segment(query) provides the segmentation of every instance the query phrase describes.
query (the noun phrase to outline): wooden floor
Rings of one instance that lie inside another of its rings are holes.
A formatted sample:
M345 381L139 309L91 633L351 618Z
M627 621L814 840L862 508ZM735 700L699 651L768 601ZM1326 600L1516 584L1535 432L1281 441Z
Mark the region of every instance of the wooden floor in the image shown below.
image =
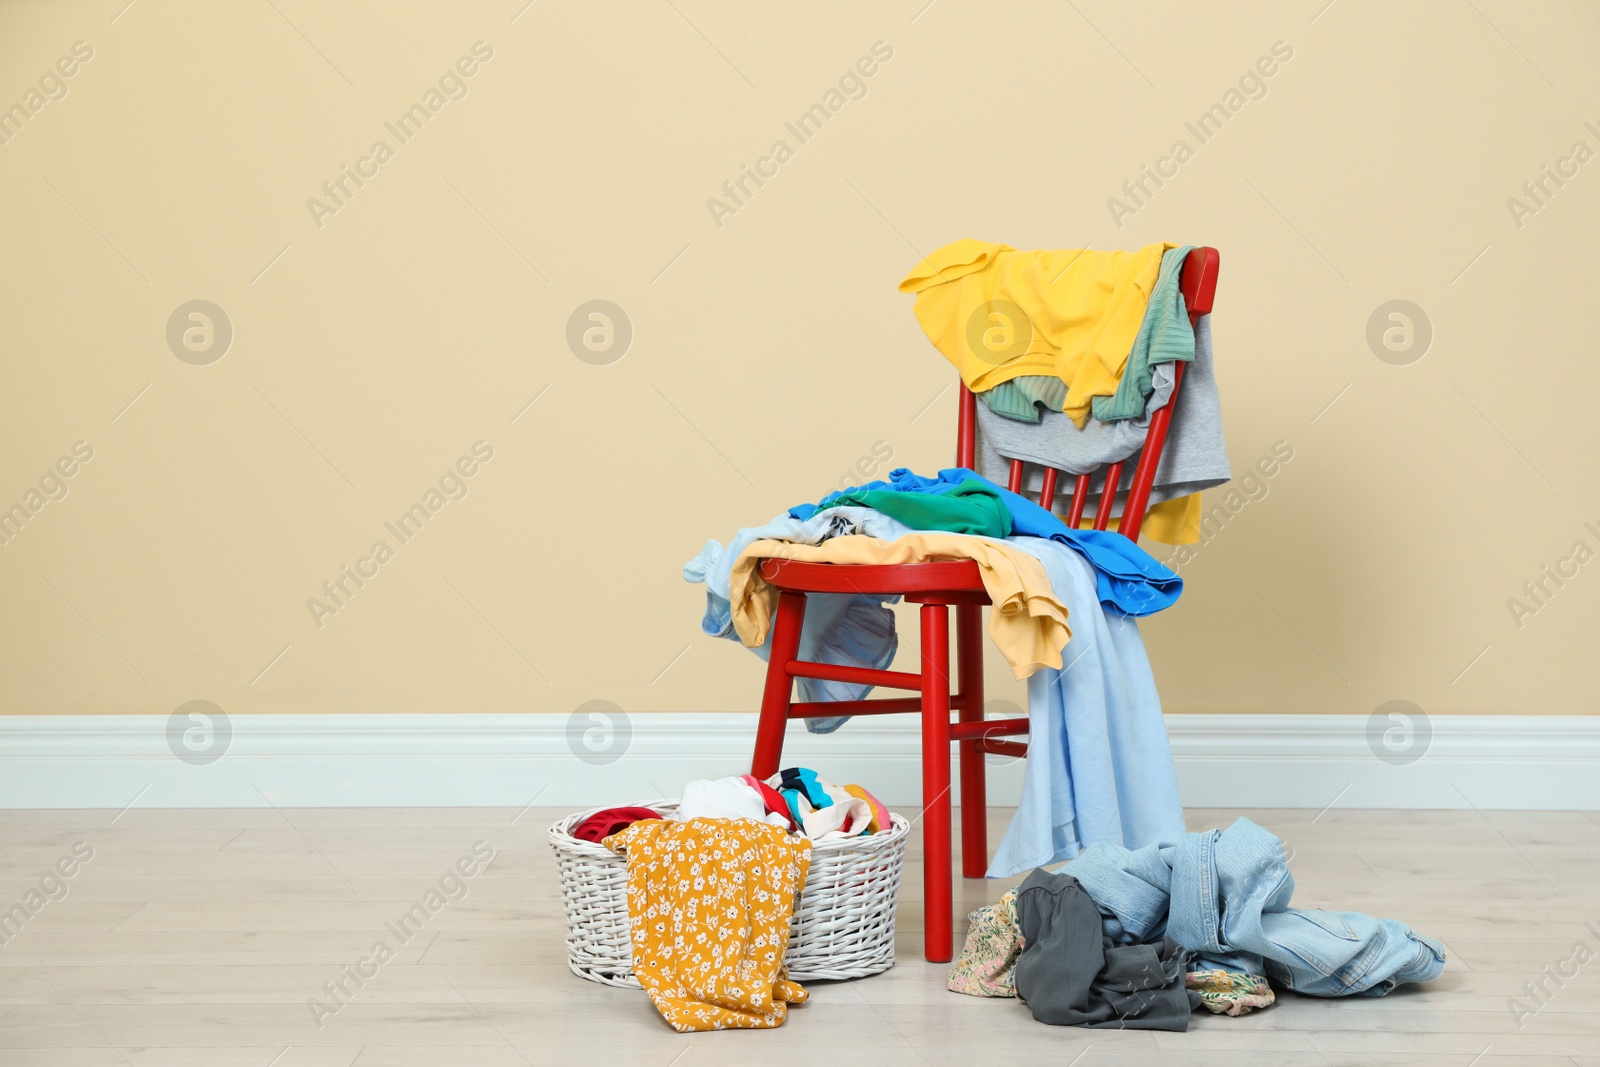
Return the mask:
M1272 1009L1239 1019L1196 1014L1187 1034L1094 1031L1038 1025L1017 1001L970 999L944 990L944 968L920 960L920 859L914 847L900 910L899 964L885 975L849 983L813 983L811 1000L776 1031L678 1035L665 1026L639 991L605 988L574 977L565 966L563 919L545 832L554 810L134 810L123 812L0 812L0 910L36 891L43 907L19 929L0 928L0 1061L4 1067L96 1067L119 1064L225 1067L578 1064L695 1067L712 1064L1011 1065L1409 1065L1600 1067L1600 957L1600 916L1600 815L1577 813L1191 811L1190 827L1199 830L1247 814L1285 839L1298 886L1295 903L1396 916L1448 944L1451 959L1441 980L1382 998L1321 1001L1287 995ZM449 902L403 944L386 927L423 898L477 841L496 858ZM315 1018L307 1003L382 939L399 949L338 1011ZM998 897L1010 883L957 882L962 910ZM1523 984L1573 966L1537 1005ZM1515 997L1539 1009L1519 1022L1509 1003ZM71 878L43 877L62 858ZM993 812L996 836L1010 813Z

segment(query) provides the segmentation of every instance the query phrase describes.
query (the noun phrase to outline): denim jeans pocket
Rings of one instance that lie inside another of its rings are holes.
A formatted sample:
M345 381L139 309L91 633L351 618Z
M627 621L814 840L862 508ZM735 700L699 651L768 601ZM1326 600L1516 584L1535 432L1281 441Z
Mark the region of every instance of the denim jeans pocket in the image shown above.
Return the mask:
M1304 990L1315 982L1310 981L1312 973L1324 979L1338 979L1338 985L1343 983L1342 972L1367 951L1361 944L1362 938L1343 915L1317 910L1304 911L1290 908L1273 925L1269 936L1284 953L1304 966L1298 967L1290 960L1282 961L1297 975L1292 987Z
M1327 933L1343 940L1357 941L1360 937L1341 914L1317 910L1295 910L1295 914L1302 919Z

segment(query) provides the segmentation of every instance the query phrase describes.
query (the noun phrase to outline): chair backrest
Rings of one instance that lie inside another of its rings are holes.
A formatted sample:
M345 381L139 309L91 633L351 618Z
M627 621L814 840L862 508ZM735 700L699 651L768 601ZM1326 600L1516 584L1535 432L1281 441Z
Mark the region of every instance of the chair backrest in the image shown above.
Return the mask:
M1126 493L1117 529L1136 543L1146 513L1150 493L1169 430L1172 413L1186 366L1182 361L1174 364L1174 387L1168 402L1153 415L1130 487ZM1197 247L1187 255L1179 283L1192 324L1212 310L1221 257L1215 248ZM976 397L963 382L960 391L958 419L957 466L976 470ZM1104 487L1092 521L1094 529L1106 530L1114 510L1124 467L1123 461L1100 467L1105 473ZM1072 528L1080 527L1092 478L1099 470L1077 475L1066 522ZM1039 503L1048 510L1052 509L1058 476L1064 472L1052 467L1044 467ZM1014 492L1023 493L1024 462L1013 458L1009 467L1008 488Z

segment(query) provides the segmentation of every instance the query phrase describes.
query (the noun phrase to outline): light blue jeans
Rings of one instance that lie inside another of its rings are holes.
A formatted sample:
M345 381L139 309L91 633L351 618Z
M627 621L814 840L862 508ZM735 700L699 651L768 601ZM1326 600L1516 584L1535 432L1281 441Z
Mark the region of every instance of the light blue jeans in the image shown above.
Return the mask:
M1239 818L1228 829L1184 834L1176 843L1129 850L1115 845L1093 844L1065 867L1097 903L1107 936L1117 943L1146 943L1167 935L1200 956L1192 966L1262 974L1298 992L1315 996L1384 995L1402 983L1432 981L1445 969L1445 947L1400 922L1354 913L1290 908L1294 885L1279 838L1247 819Z

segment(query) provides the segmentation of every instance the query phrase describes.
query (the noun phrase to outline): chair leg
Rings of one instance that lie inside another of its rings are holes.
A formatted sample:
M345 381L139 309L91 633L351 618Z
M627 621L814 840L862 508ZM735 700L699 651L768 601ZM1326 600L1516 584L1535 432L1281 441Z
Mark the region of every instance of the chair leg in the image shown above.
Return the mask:
M988 866L986 820L986 770L984 754L978 749L979 741L958 742L961 792L962 866L964 878L984 878ZM981 722L984 716L982 607L975 605L962 605L956 607L956 651L959 676L958 704L960 722Z
M793 679L786 668L796 659L806 606L806 594L785 591L780 593L757 732L751 774L763 780L779 770L793 687Z
M922 780L924 856L925 956L929 962L947 962L952 959L952 894L950 768L950 704L948 607L942 604L923 604L921 611Z

